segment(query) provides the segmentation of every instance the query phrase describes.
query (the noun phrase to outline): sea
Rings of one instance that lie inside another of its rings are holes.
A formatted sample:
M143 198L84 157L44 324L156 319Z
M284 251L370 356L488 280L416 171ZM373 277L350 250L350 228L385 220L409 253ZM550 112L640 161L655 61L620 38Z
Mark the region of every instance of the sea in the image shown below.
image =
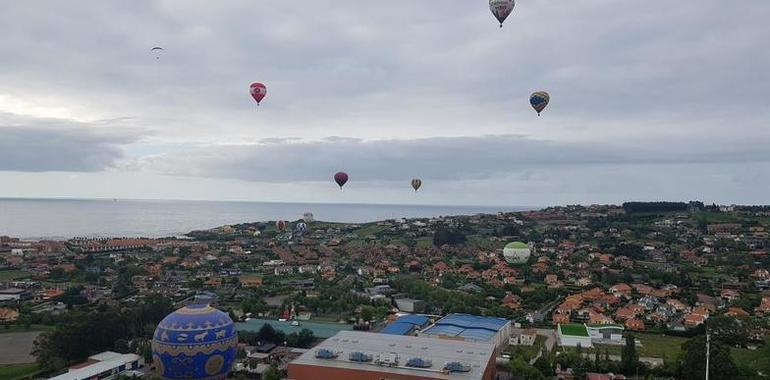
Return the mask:
M158 200L91 199L20 199L0 198L0 236L10 236L28 240L47 239L63 240L75 237L163 237L182 236L190 231L207 229L228 224L271 221L281 219L291 221L302 218L304 213L312 213L316 221L362 223L394 218L428 217L527 210L531 207L503 206L498 207L480 206L396 205L376 204L281 203L265 202L193 201Z

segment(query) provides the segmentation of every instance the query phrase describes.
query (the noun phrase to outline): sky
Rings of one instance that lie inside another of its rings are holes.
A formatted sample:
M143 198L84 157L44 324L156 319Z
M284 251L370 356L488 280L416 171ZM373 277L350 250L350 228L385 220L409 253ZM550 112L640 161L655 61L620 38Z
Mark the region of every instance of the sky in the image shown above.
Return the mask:
M682 0L665 4L627 0L520 0L502 29L494 19L485 0L394 0L380 3L356 0L256 1L155 0L70 2L42 1L0 2L0 197L52 197L534 206L622 202L632 200L700 200L719 203L767 204L770 187L770 48L770 1L744 0L739 5L715 0ZM540 118L529 106L529 94L541 90L549 91L552 100ZM269 93L259 108L249 96L248 85L256 80L266 84ZM341 192L331 180L336 171L346 171L352 179ZM410 179L423 179L419 193L411 190ZM149 50L156 45L165 49L158 60Z

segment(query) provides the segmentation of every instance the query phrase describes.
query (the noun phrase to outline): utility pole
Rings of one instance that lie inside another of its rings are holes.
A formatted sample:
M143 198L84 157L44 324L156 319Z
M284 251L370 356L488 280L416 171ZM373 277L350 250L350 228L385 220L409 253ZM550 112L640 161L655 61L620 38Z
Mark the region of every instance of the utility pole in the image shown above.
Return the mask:
M709 380L709 369L710 349L710 336L707 330L706 333L706 367L705 380Z

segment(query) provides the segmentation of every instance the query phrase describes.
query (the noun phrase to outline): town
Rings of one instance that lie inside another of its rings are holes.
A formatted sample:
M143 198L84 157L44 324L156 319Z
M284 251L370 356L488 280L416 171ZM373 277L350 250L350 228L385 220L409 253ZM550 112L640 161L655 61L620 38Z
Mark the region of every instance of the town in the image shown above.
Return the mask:
M567 206L520 212L389 220L359 224L331 223L315 220L310 212L287 221L245 223L192 232L181 238L74 238L64 241L30 241L0 236L0 348L0 379L42 378L71 379L159 376L151 345L155 328L164 316L203 296L231 317L238 331L238 350L230 377L265 379L371 378L357 372L376 371L378 378L419 379L701 379L706 369L706 349L710 350L711 379L760 379L770 374L770 207L709 205L698 202L633 202L620 205Z

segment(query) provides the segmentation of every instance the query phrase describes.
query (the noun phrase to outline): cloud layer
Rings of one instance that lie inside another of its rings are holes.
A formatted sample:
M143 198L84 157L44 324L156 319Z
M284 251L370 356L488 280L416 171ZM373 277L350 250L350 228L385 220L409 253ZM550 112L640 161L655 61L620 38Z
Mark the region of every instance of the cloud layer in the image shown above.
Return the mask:
M67 189L67 195L90 195L95 182L122 183L121 193L136 175L150 175L167 188L153 194L134 188L143 197L159 197L189 189L190 178L219 181L221 188L242 180L243 196L278 185L286 199L307 199L307 181L328 181L331 172L344 170L371 191L369 200L410 201L382 189L380 181L397 183L413 176L447 183L436 203L480 203L467 198L468 188L507 187L532 190L522 204L564 200L562 177L588 201L597 186L612 190L606 200L638 195L639 186L612 178L637 170L649 181L681 184L684 195L706 189L702 196L740 201L746 173L734 181L737 166L755 172L752 187L770 187L767 170L770 110L770 50L765 49L770 1L745 0L739 6L716 0L684 0L665 5L627 0L574 0L557 4L546 0L520 2L501 30L483 1L449 0L440 2L402 0L374 3L351 0L323 0L306 2L227 0L214 3L205 0L117 1L93 2L14 2L0 6L0 182L16 184L34 177L35 189L43 185L43 177L23 175L39 171L94 172L93 183ZM548 89L553 102L539 119L528 106L529 93ZM257 111L246 90L253 80L268 84L268 96ZM219 199L216 185L206 185L195 197ZM149 51L154 45L166 48L159 61Z

